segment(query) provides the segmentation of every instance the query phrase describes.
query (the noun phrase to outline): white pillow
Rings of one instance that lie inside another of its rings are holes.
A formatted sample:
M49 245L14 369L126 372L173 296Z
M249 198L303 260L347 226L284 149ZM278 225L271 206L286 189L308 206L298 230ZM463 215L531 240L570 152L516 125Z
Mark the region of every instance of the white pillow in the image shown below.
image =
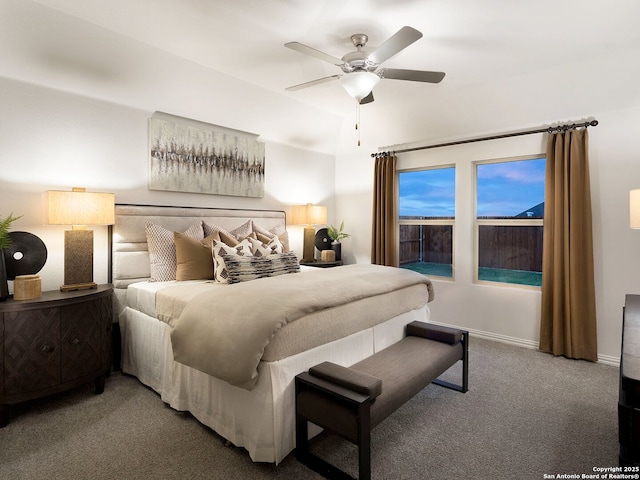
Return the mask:
M221 283L228 283L229 275L224 258L223 257L224 255L242 257L240 256L252 256L250 239L244 239L241 242L234 246L230 246L220 241L212 240L212 253L214 265L214 281Z
M251 238L249 239L252 245L252 249L251 250L254 257L260 257L270 255L283 253L283 246L278 237L274 237L267 243Z

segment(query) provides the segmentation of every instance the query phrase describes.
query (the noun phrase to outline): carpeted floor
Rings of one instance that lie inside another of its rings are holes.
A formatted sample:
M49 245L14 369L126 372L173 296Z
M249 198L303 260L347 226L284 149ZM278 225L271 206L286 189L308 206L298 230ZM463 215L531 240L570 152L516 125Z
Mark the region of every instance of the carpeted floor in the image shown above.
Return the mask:
M610 366L558 358L532 350L472 337L470 352L470 391L464 394L430 385L375 429L372 441L372 470L374 479L543 479L545 474L591 475L594 467L618 466L617 410L618 390L618 369ZM9 426L0 430L0 479L315 479L320 477L299 464L291 454L279 466L252 463L244 449L225 446L223 439L187 414L177 412L164 405L156 393L143 386L134 378L117 373L108 378L104 395L94 395L88 387L14 406ZM333 436L322 434L312 441L313 450L357 476L355 446ZM448 376L455 378L460 368L455 368Z

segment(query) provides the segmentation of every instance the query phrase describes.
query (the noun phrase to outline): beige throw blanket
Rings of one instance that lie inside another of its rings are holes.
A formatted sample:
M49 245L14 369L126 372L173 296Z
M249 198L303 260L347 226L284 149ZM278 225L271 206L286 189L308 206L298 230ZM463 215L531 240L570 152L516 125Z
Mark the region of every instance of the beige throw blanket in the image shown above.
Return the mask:
M313 312L418 284L426 284L428 288L429 302L434 298L430 280L422 275L405 269L365 264L358 264L329 269L318 269L313 271L255 280L231 285L195 295L184 308L171 333L171 338L175 361L186 365L250 391L255 386L258 376L257 368L265 348L275 333L283 326Z

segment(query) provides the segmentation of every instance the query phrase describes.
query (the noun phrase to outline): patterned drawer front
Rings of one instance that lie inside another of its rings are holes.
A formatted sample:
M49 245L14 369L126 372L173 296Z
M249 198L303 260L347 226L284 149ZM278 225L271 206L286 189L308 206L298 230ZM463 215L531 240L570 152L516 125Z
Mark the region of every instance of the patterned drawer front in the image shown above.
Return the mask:
M110 365L110 334L111 320L110 297L93 300L79 304L62 307L61 348L62 382L68 382L89 375L106 371Z
M4 314L4 395L8 396L37 390L57 385L60 381L60 308L49 308L37 310L18 312L9 312Z

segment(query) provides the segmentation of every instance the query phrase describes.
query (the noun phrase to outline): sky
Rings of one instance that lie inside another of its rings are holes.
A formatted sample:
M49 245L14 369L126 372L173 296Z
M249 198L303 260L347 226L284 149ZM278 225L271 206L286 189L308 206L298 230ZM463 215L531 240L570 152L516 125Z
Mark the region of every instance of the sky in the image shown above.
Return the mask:
M545 158L539 159L477 164L477 216L514 216L543 202L544 196ZM424 216L455 217L455 167L434 169L400 173L400 216Z

